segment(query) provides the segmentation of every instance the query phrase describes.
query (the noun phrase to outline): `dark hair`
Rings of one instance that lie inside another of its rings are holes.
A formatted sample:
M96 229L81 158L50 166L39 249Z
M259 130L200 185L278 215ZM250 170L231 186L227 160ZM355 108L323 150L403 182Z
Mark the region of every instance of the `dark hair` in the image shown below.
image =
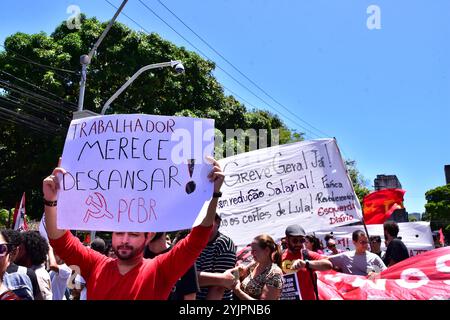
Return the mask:
M353 232L352 235L352 240L356 242L359 238L361 235L366 236L365 232L361 230L357 230Z
M383 225L384 230L390 235L395 238L396 238L399 232L399 228L397 223L394 221L385 221Z
M325 235L324 239L327 244L328 240L333 238L335 237L331 234L326 234L328 235Z
M105 241L105 250L104 254L108 256L110 249L111 251L112 246L112 242L110 241Z
M370 236L369 239L370 242L376 241L377 242L381 242L381 237L377 235L373 235L375 236Z
M23 233L23 243L26 250L26 254L30 259L32 265L39 265L45 262L47 257L48 249L49 251L49 246L45 238L40 235L38 231L27 231Z
M313 235L308 235L304 238L308 239L309 242L312 243L312 250L316 252L322 249L322 244L321 246L320 240Z
M280 246L276 244L272 237L266 234L262 234L254 238L254 239L258 244L259 247L263 249L268 248L270 249L272 262L276 264L280 267L281 267L282 258L282 254Z
M9 229L4 229L0 230L0 232L2 236L8 244L9 244L11 240L10 235L8 232Z
M177 232L175 236L173 241L173 245L174 245L179 242L179 241L183 239L190 233L191 229L184 229L186 230L181 230Z
M100 253L105 254L106 243L105 242L102 238L98 237L91 242L90 247L92 249Z
M154 236L150 242L152 242L156 241L164 236L165 236L165 232L156 232Z
M17 248L23 241L23 237L20 231L11 229L5 229L3 230L2 231L2 235L5 234L9 238L8 243L11 244L12 248Z

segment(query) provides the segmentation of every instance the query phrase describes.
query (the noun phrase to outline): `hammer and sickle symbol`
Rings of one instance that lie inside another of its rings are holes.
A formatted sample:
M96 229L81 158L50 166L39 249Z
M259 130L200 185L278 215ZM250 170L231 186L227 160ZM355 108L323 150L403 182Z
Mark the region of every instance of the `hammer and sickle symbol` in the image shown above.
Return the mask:
M105 199L103 195L97 192L94 192L96 199L91 195L89 195L85 202L89 207L86 212L83 222L87 223L89 219L92 215L93 218L99 219L104 217L105 216L111 219L113 219L113 215L107 210L107 204Z

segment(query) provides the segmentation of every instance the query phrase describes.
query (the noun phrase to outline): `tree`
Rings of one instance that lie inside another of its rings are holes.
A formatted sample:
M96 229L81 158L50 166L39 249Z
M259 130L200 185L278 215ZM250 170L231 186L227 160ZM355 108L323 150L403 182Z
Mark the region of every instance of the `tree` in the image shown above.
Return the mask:
M0 227L7 227L9 220L8 222L9 216L9 211L6 209L0 209Z
M27 213L32 217L40 217L42 212L42 195L40 191L42 180L56 164L58 158L61 154L68 126L72 117L72 112L76 110L79 88L79 57L89 51L107 25L95 19L82 16L80 29L68 29L65 22L61 23L50 36L42 32L35 34L16 33L5 40L5 51L0 53L0 174L2 178L0 205L4 207L14 206L23 192L27 192ZM302 134L288 129L278 117L264 110L249 110L232 96L226 96L221 85L212 74L215 64L182 47L178 47L154 33L148 35L141 32L136 32L119 23L115 23L97 51L89 67L85 97L85 108L99 113L106 100L132 75L141 67L149 64L173 60L181 60L187 72L181 77L168 68L143 74L112 104L109 113L142 113L158 115L182 115L215 119L215 127L223 132L227 129L280 129L280 143L302 140ZM228 144L237 149L237 142L230 140Z
M363 199L366 195L370 193L370 191L367 187L367 183L365 179L360 173L356 167L356 161L352 160L345 160L345 165L346 165L349 176L356 194L361 204L362 204L363 200Z
M425 193L425 197L427 201L425 205L425 213L422 220L430 221L430 225L433 230L437 230L441 228L446 231L446 238L448 239L449 235L450 223L450 183L430 190Z

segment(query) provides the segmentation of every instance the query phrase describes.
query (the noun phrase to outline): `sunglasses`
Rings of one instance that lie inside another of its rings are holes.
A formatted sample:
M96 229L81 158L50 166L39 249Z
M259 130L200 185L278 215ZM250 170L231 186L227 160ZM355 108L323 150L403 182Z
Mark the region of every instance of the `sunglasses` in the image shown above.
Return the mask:
M1 244L0 245L0 257L6 256L8 253L12 251L12 246L11 244L3 243Z
M377 239L379 240L372 240L372 243L381 243L381 239Z
M360 240L362 241L358 241L359 244L364 244L362 245L367 244L370 242L366 241Z
M291 238L289 239L291 242L295 244L300 243L305 243L306 239L305 241L305 238L301 237L302 238Z

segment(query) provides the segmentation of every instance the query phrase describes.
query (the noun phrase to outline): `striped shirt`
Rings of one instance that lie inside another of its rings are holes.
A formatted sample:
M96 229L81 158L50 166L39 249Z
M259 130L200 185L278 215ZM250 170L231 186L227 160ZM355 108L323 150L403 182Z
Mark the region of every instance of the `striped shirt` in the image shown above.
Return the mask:
M236 248L232 240L228 237L218 232L215 240L211 241L202 252L196 262L196 267L198 272L203 271L208 272L221 273L236 266ZM202 287L197 294L197 300L205 300L208 293L208 287ZM232 290L225 290L223 300L232 300Z

